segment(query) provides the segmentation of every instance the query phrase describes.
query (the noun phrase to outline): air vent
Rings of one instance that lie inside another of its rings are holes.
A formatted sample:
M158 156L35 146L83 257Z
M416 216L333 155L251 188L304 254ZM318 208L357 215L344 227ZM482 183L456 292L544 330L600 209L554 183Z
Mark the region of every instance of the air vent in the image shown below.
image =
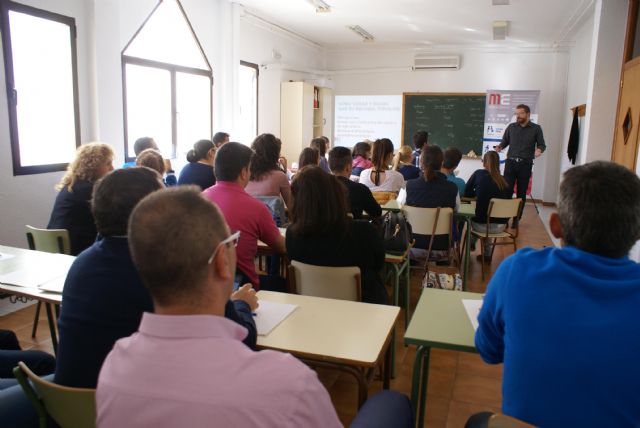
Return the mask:
M414 71L421 70L444 69L449 69L458 70L460 67L460 56L455 55L443 56L422 55L414 57L414 63L412 68Z

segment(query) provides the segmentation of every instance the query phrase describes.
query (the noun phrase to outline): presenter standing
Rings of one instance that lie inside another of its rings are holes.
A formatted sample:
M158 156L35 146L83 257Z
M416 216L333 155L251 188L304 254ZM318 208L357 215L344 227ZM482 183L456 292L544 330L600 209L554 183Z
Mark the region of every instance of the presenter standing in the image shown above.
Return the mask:
M546 147L543 135L542 128L537 124L530 121L530 109L528 105L520 104L515 108L516 122L508 125L504 132L501 143L496 147L496 151L500 152L508 146L511 146L508 152L504 172L504 176L513 194L514 185L517 183L517 197L523 199L523 211L526 200L526 193L531 176L532 169L534 158L538 157L545 151ZM522 210L518 217L513 220L512 227L516 227L522 214Z

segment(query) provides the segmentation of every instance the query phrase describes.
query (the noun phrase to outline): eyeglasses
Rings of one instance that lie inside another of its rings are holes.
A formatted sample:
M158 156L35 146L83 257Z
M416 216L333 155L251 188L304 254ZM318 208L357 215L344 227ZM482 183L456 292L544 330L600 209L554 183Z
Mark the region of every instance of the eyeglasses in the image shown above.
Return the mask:
M219 248L223 245L233 244L234 247L237 247L239 238L240 236L240 231L237 231L225 239L220 242L219 243L214 250L211 256L208 260L208 264L211 264L216 255Z

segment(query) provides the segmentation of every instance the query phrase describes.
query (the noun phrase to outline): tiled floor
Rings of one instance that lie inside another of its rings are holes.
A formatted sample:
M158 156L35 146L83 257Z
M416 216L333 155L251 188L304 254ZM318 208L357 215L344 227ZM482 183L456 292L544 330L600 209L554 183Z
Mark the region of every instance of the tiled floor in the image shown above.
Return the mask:
M499 411L501 403L502 366L490 366L482 362L478 355L437 349L432 351L428 389L428 402L426 414L426 426L431 427L462 427L471 414L481 411ZM341 420L348 425L356 413L357 395L357 386L352 376L327 369L319 369L318 373L321 380L328 389ZM45 315L41 314L37 336L33 340L30 336L35 306L0 317L0 328L15 330L24 349L38 349L52 352ZM402 314L400 314L396 344L396 376L391 383L391 388L410 395L413 363L415 358L415 347L404 347L402 340L405 328ZM520 228L519 247L529 246L536 248L554 245L546 231L543 221L538 217L533 206L528 204ZM484 292L487 281L481 281L481 267L473 255L470 267L469 291ZM496 248L491 268L493 273L500 262L512 252L508 245ZM412 276L412 306L416 304L419 295L420 271L415 271ZM373 381L368 393L372 394L381 389L381 381ZM547 212L543 210L543 216L548 216Z

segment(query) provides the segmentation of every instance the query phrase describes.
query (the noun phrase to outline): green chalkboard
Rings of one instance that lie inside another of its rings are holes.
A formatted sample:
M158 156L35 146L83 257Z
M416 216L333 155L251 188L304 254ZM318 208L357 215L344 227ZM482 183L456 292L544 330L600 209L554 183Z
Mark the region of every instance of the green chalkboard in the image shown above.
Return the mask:
M478 93L403 93L403 145L413 146L412 136L416 131L423 130L429 132L429 143L438 145L444 149L450 147L458 147L466 157L472 149L476 155L482 154L482 147L484 123L486 94Z

